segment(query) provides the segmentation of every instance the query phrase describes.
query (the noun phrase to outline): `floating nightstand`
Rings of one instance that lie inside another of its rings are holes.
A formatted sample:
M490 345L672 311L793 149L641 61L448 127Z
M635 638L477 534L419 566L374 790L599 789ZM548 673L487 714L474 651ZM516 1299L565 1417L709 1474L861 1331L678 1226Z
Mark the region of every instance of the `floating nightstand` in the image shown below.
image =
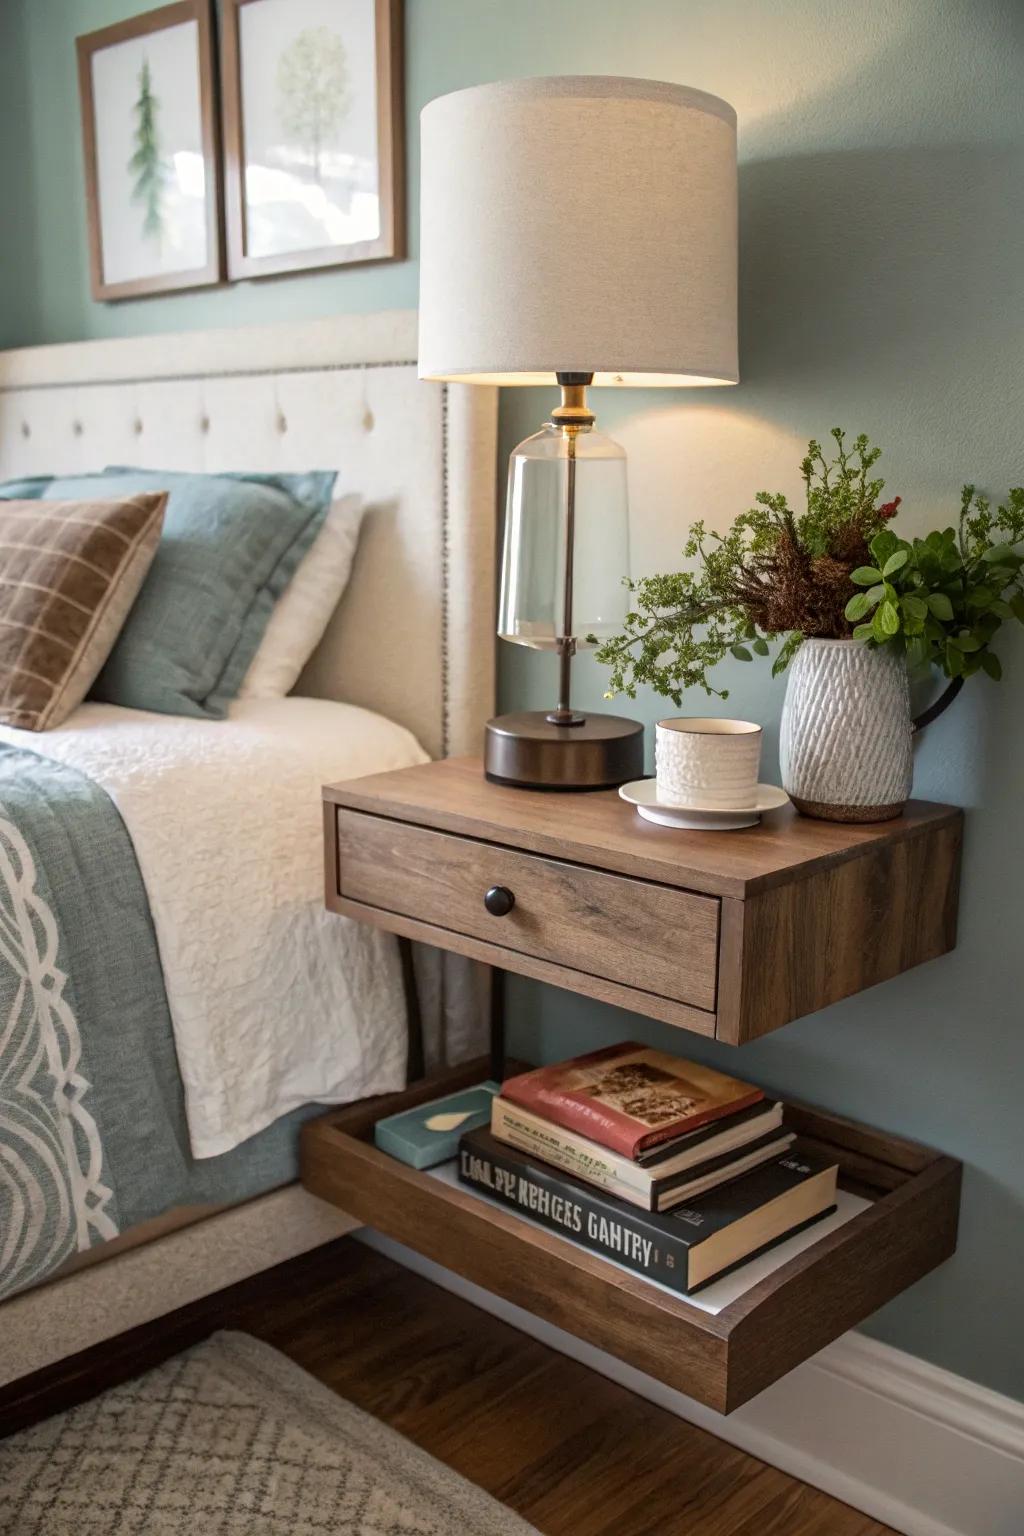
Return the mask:
M487 783L476 759L443 761L328 787L325 791L327 906L339 913L737 1045L952 949L955 940L962 815L956 808L911 801L902 819L872 826L812 821L779 809L745 832L675 832L640 821L614 791L556 797ZM483 1059L437 1075L389 1098L331 1112L303 1129L302 1179L307 1188L395 1240L723 1413L734 1409L926 1274L955 1251L961 1165L938 1152L811 1107L786 1104L785 1124L839 1165L842 1223L808 1235L733 1289L716 1309L642 1279L445 1176L411 1169L372 1146L376 1120L490 1077L493 1064Z

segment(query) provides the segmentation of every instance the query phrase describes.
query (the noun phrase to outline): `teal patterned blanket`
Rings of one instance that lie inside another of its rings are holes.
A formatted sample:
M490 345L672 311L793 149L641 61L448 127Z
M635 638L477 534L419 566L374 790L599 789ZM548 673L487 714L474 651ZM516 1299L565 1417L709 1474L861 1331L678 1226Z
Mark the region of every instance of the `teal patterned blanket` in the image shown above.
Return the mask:
M182 1203L237 1202L296 1177L298 1124L313 1110L299 1110L224 1156L195 1162L190 1155L182 1089L155 933L135 852L119 813L102 789L76 770L23 749L0 744L0 1298L39 1282L74 1254Z

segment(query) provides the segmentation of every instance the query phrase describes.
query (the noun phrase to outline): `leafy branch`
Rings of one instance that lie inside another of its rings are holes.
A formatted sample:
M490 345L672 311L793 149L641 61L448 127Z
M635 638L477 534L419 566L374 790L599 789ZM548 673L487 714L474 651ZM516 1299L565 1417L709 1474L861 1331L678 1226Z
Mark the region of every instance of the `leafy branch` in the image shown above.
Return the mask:
M712 685L708 674L729 654L742 661L770 654L770 641L782 640L773 670L782 671L804 636L843 636L851 631L843 613L850 590L849 572L869 559L868 541L893 514L898 503L876 505L884 483L870 474L881 452L860 434L849 447L842 429L833 428L834 455L827 459L820 443L812 439L800 468L805 485L805 507L798 514L782 493L758 492L753 507L739 516L724 534L707 529L703 521L693 524L683 552L692 568L627 583L634 600L622 634L599 645L596 658L611 669L609 696L622 692L634 698L639 685L648 685L680 707L683 690L695 686L725 699L729 693Z
M836 426L830 456L812 439L800 468L805 487L805 508L796 513L782 493L758 492L753 507L738 516L724 534L698 521L692 526L683 552L687 569L626 582L633 599L621 634L597 644L597 659L610 669L607 698L621 692L632 698L643 684L681 707L683 691L694 686L725 700L729 690L714 686L710 674L728 655L745 662L776 651L772 675L782 673L805 637L851 639L873 645L892 644L906 650L912 666L934 665L953 680L982 670L997 680L1002 671L990 644L1005 619L1024 621L1024 560L1015 547L1024 542L1024 487L1015 487L997 509L971 485L964 487L958 527L931 531L924 539L902 540L889 525L898 513L902 498L881 502L885 481L872 473L881 453L862 433L848 446L845 433Z
M948 678L970 677L981 669L995 681L1002 677L1001 663L989 645L1005 620L1024 622L1024 560L1015 547L1024 541L1024 486L1011 489L1006 502L993 513L990 502L969 484L963 488L958 526L930 532L925 539L900 540L890 528L882 531L871 541L872 564L853 570L850 580L863 589L852 596L845 609L847 619L855 624L854 638L873 645L892 643L906 650L911 667L935 666Z

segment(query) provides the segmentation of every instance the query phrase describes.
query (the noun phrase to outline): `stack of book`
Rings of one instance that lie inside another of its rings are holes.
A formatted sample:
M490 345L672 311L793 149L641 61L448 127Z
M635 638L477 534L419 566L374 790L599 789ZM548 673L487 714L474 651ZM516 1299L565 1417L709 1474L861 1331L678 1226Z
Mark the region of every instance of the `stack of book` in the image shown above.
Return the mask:
M507 1079L492 1105L490 1126L465 1133L459 1142L459 1177L553 1229L687 1294L834 1210L837 1167L801 1144L783 1124L783 1107L751 1085L702 1066L629 1042Z

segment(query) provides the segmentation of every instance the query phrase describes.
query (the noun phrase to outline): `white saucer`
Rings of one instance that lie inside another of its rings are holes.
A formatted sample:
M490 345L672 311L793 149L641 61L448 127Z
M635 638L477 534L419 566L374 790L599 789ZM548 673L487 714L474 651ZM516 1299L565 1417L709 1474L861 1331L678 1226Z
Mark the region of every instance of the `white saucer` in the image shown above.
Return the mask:
M620 798L635 806L643 819L662 826L695 830L734 830L757 824L762 813L788 804L789 796L780 788L766 784L758 784L755 806L734 809L698 804L683 807L658 800L657 779L651 778L624 784L619 789Z

